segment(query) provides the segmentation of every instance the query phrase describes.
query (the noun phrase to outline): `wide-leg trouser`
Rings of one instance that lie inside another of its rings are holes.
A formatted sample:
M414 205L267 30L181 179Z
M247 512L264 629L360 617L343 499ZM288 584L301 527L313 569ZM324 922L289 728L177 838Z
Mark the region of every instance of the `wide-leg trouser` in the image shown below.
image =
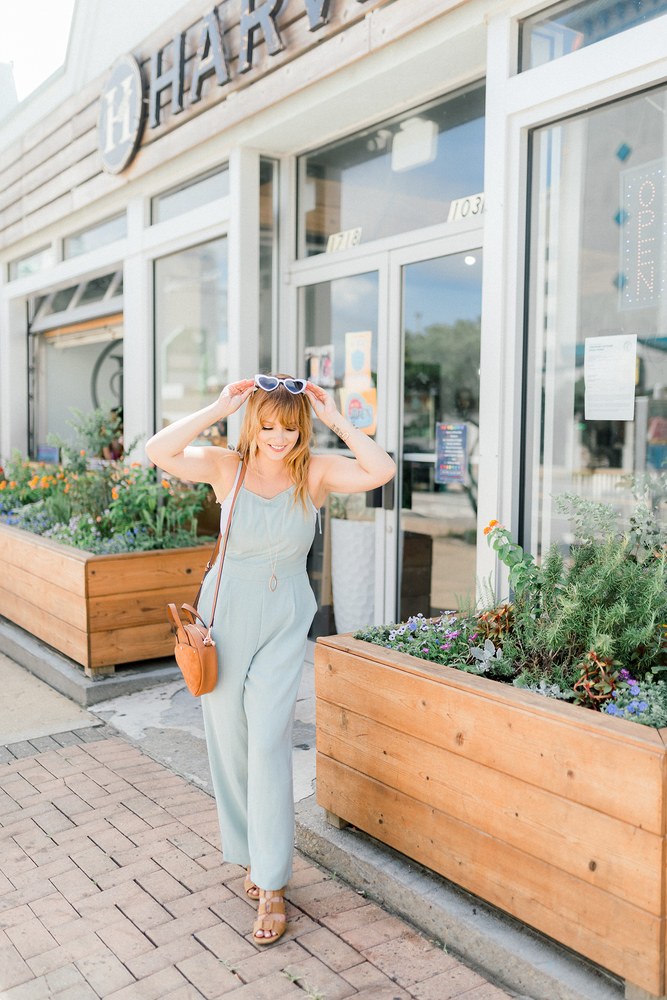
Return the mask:
M281 889L291 877L294 845L294 816L292 762L292 734L294 711L303 665L308 630L317 606L302 563L295 575L289 576L289 568L283 568L275 592L270 591L267 580L249 580L227 575L225 563L213 631L218 653L218 683L211 693L201 698L212 778L218 809L224 860L244 866L251 865L253 881L264 890ZM205 620L209 620L215 574L212 570L205 584L199 608Z

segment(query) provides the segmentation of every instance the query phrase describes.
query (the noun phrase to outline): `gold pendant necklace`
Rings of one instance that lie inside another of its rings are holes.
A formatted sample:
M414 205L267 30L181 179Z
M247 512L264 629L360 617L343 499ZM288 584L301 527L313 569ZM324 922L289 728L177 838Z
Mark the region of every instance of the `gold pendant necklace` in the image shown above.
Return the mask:
M279 534L274 556L272 556L265 510L265 502L262 493L259 494L261 501L267 539L267 546L271 571L271 576L269 582L269 587L272 592L276 590L278 583L277 577L275 571L279 552L279 548L282 532L286 496L283 501ZM255 470L259 480L263 492L263 481L259 472Z

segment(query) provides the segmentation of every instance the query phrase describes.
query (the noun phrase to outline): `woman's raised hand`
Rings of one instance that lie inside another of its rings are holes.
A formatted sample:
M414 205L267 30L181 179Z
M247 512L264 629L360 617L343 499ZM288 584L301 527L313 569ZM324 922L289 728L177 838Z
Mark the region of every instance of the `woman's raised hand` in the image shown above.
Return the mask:
M333 419L338 413L334 399L325 389L308 381L305 392L317 417L329 427Z
M224 411L224 417L237 411L250 395L254 387L254 379L245 379L226 385L223 389L218 399L218 404Z

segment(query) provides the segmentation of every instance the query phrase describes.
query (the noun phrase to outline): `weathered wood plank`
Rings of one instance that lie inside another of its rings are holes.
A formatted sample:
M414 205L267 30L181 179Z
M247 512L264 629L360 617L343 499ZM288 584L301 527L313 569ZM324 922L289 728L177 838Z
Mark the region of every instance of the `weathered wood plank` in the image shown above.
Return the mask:
M89 638L90 663L91 667L132 662L173 655L174 649L174 639L167 621L163 624L156 624L90 633Z
M174 593L194 589L195 595L204 572L205 567L212 550L208 545L191 548L166 550L144 553L134 553L92 557L87 566L88 595L90 599L110 595L135 594L139 597L147 592L168 590Z
M363 704L366 717L509 775L516 774L516 760L520 760L524 781L661 836L664 832L662 796L656 793L662 782L664 750L658 733L632 723L608 725L617 721L573 706L554 703L500 684L448 668L429 669L434 666L405 655L419 665L419 672L392 667L317 643L315 657L316 697L354 712ZM600 737L591 741L588 730L592 727ZM377 647L378 654L392 652ZM358 643L373 650L370 644Z
M523 921L655 995L660 995L664 985L660 957L663 921L593 885L565 873L373 779L318 753L317 768L317 801L321 806Z
M73 625L22 599L3 587L0 587L0 613L11 621L83 665L87 664L88 649L86 632L78 629Z
M662 838L522 781L522 761L515 760L515 776L507 775L351 712L317 699L317 747L319 752L477 829L635 905L659 917L662 913ZM663 792L659 783L654 794L659 798Z
M4 189L0 194L0 211L26 196L38 192L41 186L52 180L54 176L65 171L74 163L78 162L97 150L97 134L95 128L91 128L77 139L72 139L70 145L58 151L50 158L24 173L10 186Z
M105 596L93 597L89 599L89 630L93 632L144 625L163 624L166 620L166 604L175 603L179 608L183 602L193 603L200 581L193 578L192 583L184 587L170 587L166 589L148 590L138 593L129 592Z
M59 576L46 579L16 565L10 566L6 564L0 574L4 586L17 597L34 606L46 609L50 614L63 619L84 633L87 628L87 618L86 599L84 595L75 593L59 585Z
M9 567L17 567L25 569L38 579L49 581L57 580L60 588L78 596L85 597L85 567L90 554L6 525L0 525L0 580L6 588L10 580L12 571Z

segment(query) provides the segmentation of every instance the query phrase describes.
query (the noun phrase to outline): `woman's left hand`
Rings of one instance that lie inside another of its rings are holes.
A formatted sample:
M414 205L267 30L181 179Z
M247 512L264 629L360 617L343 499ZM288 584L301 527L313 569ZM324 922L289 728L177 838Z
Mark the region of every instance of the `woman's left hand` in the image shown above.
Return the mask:
M330 426L333 420L338 413L334 399L325 389L308 381L305 392L317 417L326 425Z

